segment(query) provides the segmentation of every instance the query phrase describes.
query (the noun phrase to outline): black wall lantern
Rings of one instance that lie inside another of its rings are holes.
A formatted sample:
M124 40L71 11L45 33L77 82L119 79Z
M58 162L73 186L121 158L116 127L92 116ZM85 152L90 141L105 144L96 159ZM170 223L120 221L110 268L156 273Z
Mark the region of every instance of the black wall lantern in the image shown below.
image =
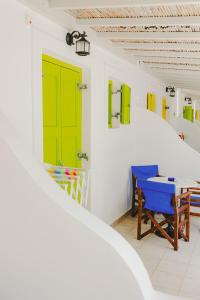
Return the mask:
M74 41L75 39L76 41L76 54L80 56L86 56L90 54L90 42L85 38L87 37L86 32L81 33L77 31L74 31L71 33L68 32L66 36L66 43L70 46L75 44Z
M166 87L166 93L169 93L170 98L171 97L175 97L175 88L173 87Z
M190 97L185 97L185 101L187 101L189 105L192 104L192 98Z

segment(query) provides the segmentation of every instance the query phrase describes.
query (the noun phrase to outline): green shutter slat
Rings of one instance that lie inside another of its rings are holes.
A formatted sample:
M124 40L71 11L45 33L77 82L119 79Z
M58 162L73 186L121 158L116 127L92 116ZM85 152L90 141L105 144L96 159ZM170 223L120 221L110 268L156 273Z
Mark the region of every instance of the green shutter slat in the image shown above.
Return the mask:
M130 124L130 113L131 95L131 89L128 85L124 84L122 86L121 104L121 123L124 124Z

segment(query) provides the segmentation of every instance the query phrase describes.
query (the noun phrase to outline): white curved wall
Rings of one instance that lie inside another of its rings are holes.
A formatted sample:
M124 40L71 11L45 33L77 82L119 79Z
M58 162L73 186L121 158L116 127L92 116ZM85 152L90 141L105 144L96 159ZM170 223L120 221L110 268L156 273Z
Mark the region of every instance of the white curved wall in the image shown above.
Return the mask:
M180 117L178 118L173 118L170 123L176 131L179 134L183 132L185 136L185 142L189 145L194 149L199 152L200 152L200 127L195 123L193 123L184 119Z
M136 126L137 136L136 134L137 147L137 151L136 158L137 164L150 164L155 163L159 164L161 174L169 176L173 176L189 178L194 179L200 179L200 154L192 148L179 138L176 132L168 123L164 121L156 114L140 108L135 109Z
M28 152L23 142L17 140L13 130L5 119L0 114L0 147L1 151L0 162L1 167L0 178L0 189L1 193L0 208L0 234L1 238L0 257L0 299L5 300L39 300L72 299L76 300L129 299L147 299L154 299L154 293L148 276L141 261L136 253L120 235L76 204L71 202L66 202L65 194L52 180L49 176Z
M57 299L90 300L106 300L115 299L138 300L173 299L173 297L158 293L153 290L147 273L138 255L131 247L119 234L75 203L66 201L66 195L52 180L48 174L29 153L22 141L18 140L13 128L9 124L7 120L0 113L0 147L1 151L0 162L1 167L0 178L0 189L1 193L0 208L0 234L1 238L0 257L0 299L5 300L53 300Z

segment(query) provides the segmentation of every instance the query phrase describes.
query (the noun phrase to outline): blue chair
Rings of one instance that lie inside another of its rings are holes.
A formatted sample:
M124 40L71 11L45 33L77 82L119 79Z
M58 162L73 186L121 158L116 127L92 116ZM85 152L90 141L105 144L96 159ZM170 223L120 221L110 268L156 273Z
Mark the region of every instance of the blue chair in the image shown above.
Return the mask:
M137 214L137 209L136 205L137 199L136 200L137 188L137 180L141 179L146 180L149 178L159 176L159 170L158 165L142 165L140 166L133 166L131 167L132 177L132 185L133 189L132 200L132 206L131 215L134 216Z
M196 187L194 187L187 190L188 191L191 193L191 198L190 196L191 201L190 202L190 206L193 207L200 208L200 188ZM200 217L200 213L196 212L190 212L190 215Z
M174 250L178 250L178 241L180 235L185 241L189 241L190 229L190 191L176 196L176 187L174 184L162 183L144 180L138 180L138 194L139 198L138 209L138 230L137 239L139 240L149 234L157 231L173 245ZM145 232L141 234L142 218L142 213L151 220L151 228ZM174 228L174 233L172 238L164 228L162 227L167 224L173 224ZM155 215L157 213L162 213L165 217L164 221L159 222L156 220ZM182 216L184 217L182 221Z

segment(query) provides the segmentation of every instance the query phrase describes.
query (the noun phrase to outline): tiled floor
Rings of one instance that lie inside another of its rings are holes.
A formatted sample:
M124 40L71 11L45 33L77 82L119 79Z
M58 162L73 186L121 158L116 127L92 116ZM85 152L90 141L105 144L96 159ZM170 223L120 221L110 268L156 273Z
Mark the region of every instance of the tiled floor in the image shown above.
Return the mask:
M169 242L152 234L144 238L140 241L137 241L136 237L137 231L137 217L133 218L128 216L115 226L114 227L132 246L138 253L143 261L145 266L148 271L155 289L175 295L178 295L200 300L200 280L199 282L200 274L200 218L196 217L191 217L191 230L190 241L189 243L179 239L179 248L178 252L174 251ZM143 225L143 229L147 226L149 229L149 225Z

